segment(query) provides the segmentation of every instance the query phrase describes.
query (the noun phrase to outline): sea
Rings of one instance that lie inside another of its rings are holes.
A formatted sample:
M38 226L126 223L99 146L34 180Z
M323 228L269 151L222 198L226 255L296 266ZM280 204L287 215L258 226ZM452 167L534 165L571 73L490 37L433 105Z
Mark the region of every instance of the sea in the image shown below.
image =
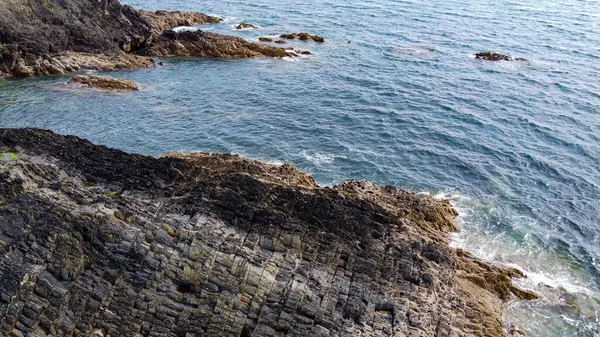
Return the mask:
M503 263L521 269L528 277L516 283L541 295L541 301L508 301L504 320L533 337L600 337L600 2L596 0L431 0L268 1L264 0L125 0L128 5L149 10L162 9L199 11L224 18L222 23L180 29L198 29L240 36L251 41L273 34L307 32L325 37L325 43L291 40L285 46L312 51L313 55L274 59L265 58L237 60L179 58L161 59L164 65L151 69L112 72L108 75L129 78L139 83L141 90L131 93L108 93L67 86L68 77L47 77L19 80L0 80L0 127L45 127L61 134L71 134L126 151L158 156L170 151L203 151L232 153L277 164L288 163L312 174L321 185L332 185L349 178L362 179L449 199L459 212L460 232L452 236L452 245L467 250L488 261ZM483 51L498 52L525 60L492 62L475 59L472 54ZM258 29L236 30L233 26L242 22L258 25Z

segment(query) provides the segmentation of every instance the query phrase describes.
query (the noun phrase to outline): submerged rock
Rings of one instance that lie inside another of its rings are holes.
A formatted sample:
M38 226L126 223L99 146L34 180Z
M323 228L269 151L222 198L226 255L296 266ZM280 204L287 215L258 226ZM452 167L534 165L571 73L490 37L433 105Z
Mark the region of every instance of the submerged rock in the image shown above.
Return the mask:
M269 57L284 57L288 55L284 49L246 41L242 38L214 33L213 32L195 31L176 32L171 30L163 32L150 47L146 49L143 53L148 56L184 56L207 57L234 58L242 58L268 56Z
M231 155L211 154L171 154L159 159L109 149L72 136L60 136L48 131L29 129L0 129L0 148L17 154L0 165L0 312L0 335L23 336L269 336L280 335L309 336L506 336L501 323L502 299L510 296L511 276L520 276L512 269L486 264L466 252L448 247L448 232L456 230L456 212L447 201L363 181L349 180L332 187L321 187L308 175L288 165L272 165Z
M101 90L124 91L130 91L139 89L137 84L133 81L128 79L108 77L109 76L87 75L75 75L68 83L80 83L90 88L103 89Z
M259 41L266 42L273 42L273 39L268 37L259 37Z

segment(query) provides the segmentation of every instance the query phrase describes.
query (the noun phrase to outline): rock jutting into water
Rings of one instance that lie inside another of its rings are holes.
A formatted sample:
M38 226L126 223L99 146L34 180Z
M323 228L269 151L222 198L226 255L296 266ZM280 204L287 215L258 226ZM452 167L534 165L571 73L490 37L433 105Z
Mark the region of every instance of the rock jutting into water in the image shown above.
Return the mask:
M108 77L109 76L87 75L75 75L68 83L79 83L84 85L90 88L94 88L103 90L118 91L131 91L139 89L137 84L133 81L128 79Z
M239 30L244 29L254 29L258 28L258 27L252 24L242 22L236 26L235 25L235 29Z
M153 58L131 54L151 46L164 30L176 27L221 22L221 18L194 12L176 11L159 11L153 12L135 9L127 5L123 6L116 0L91 1L87 0L50 0L43 2L35 1L16 0L0 2L0 71L0 76L12 76L21 77L62 74L83 69L108 70L141 68L155 66ZM210 56L222 54L227 55L227 51L216 50ZM270 56L268 52L260 55ZM213 44L214 48L222 44Z
M516 270L483 262L466 252L448 247L448 233L458 230L454 221L457 214L447 201L363 181L349 180L332 187L320 187L311 176L288 165L277 166L226 154L170 154L158 159L94 145L80 138L34 129L0 129L0 150L11 154L0 159L0 336L189 336L507 336L500 320L503 301L522 293L513 286L510 278L523 276Z
M150 47L144 50L142 53L148 56L185 56L208 57L233 58L244 58L265 56L272 57L284 57L289 55L284 49L257 43L249 42L241 38L211 32L197 31L190 31L176 32L172 30L167 30L162 33L153 43Z
M305 41L308 40L312 40L316 42L320 42L321 43L325 41L323 37L318 35L312 35L308 33L304 32L300 32L302 33L281 34L280 36L281 38L290 39L297 39Z

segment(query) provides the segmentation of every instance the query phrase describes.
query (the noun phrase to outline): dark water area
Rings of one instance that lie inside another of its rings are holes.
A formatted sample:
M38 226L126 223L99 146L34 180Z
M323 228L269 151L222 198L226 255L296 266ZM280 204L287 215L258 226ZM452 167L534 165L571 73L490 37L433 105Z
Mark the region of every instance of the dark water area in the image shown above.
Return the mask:
M530 277L519 284L542 294L542 302L509 302L507 318L532 336L600 336L600 80L600 4L596 1L486 1L475 3L459 0L425 2L384 0L304 3L288 1L126 1L143 9L180 9L200 11L225 18L223 23L199 27L206 30L237 35L256 42L259 36L305 31L326 37L325 44L290 40L287 45L311 51L314 55L296 58L236 60L167 59L164 66L153 69L114 72L109 75L129 78L141 84L139 93L106 93L67 86L68 76L18 80L0 80L0 127L40 127L129 151L158 156L170 151L206 151L229 152L275 163L290 163L312 174L322 184L333 184L348 178L364 179L451 199L459 211L462 231L454 237L453 245L470 250L485 259L507 263L522 269ZM492 50L528 60L516 62L487 62L471 58L474 52ZM232 27L242 21L263 26L255 30L236 30Z

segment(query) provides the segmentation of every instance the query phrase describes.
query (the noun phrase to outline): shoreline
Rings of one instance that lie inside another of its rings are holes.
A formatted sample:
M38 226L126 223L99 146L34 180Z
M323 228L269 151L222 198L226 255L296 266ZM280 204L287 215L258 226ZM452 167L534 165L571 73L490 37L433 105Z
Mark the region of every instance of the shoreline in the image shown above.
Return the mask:
M213 154L169 154L160 158L146 157L94 145L82 139L36 129L0 129L0 146L15 155L0 161L0 186L5 196L0 202L0 217L5 228L10 218L12 236L3 240L3 293L12 293L18 300L2 305L8 312L21 305L48 301L52 294L38 290L44 283L60 285L66 299L77 293L89 302L109 303L107 309L132 321L120 327L120 318L104 314L100 307L75 307L69 302L57 302L49 307L59 312L70 307L65 316L50 316L42 310L28 316L29 329L18 324L21 316L4 316L2 327L20 327L24 336L41 326L47 334L63 327L58 323L68 318L82 334L95 330L123 337L138 329L149 335L161 314L183 323L193 314L199 315L203 332L196 326L176 324L161 327L167 335L184 328L202 334L229 323L227 335L270 335L276 332L310 335L327 333L374 335L377 331L399 335L415 333L446 335L458 330L468 336L507 336L500 319L504 302L514 296L535 296L513 286L509 277L521 277L515 269L485 263L466 252L448 246L448 233L458 230L453 220L457 214L447 201L353 179L330 187L320 187L313 178L289 165L275 166L233 155ZM86 329L75 317L98 316ZM140 306L156 313L151 318L138 317ZM31 261L14 253L24 250L38 260ZM113 290L99 294L93 290L101 285ZM227 317L244 317L233 324L222 321ZM26 214L32 219L27 226L19 220ZM163 304L152 304L151 298L166 300ZM50 241L45 232L62 239ZM8 265L20 265L18 270L6 269ZM87 281L95 286L81 288ZM200 311L193 305L203 303Z

